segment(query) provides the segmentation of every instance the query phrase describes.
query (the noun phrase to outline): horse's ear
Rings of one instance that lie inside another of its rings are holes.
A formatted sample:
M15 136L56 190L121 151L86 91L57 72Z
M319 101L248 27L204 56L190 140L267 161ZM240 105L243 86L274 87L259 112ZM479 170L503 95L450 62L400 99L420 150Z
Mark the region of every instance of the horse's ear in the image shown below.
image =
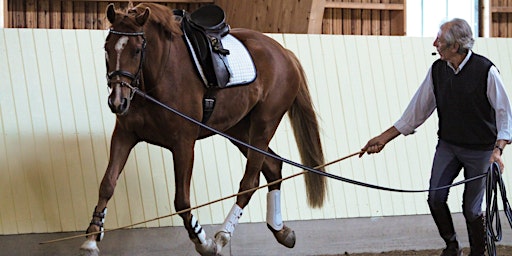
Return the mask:
M135 18L137 23L141 26L143 26L147 20L150 14L150 10L147 6L145 10L144 12L145 13L143 13L139 15Z
M112 24L114 24L115 19L116 15L114 5L113 3L112 3L107 6L106 14L108 21Z

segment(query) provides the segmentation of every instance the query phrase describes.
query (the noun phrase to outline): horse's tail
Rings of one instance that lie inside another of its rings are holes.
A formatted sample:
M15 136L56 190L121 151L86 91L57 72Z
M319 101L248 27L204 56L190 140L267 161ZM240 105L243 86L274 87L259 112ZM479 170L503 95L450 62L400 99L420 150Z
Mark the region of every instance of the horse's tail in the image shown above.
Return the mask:
M316 113L313 106L310 93L308 87L306 75L297 57L290 51L290 55L296 67L299 71L300 75L299 81L300 85L299 91L291 107L288 112L289 117L302 162L306 166L313 168L324 165L324 156L321 143L318 123ZM319 208L323 206L327 188L325 176L316 174L308 171L305 175L305 181L308 203L312 208ZM324 172L324 168L320 167L318 170Z

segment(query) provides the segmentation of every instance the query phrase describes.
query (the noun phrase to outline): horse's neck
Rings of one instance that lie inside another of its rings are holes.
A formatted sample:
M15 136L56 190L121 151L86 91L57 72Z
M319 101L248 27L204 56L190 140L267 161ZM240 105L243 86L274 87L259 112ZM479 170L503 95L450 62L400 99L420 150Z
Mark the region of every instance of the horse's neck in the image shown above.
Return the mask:
M147 40L152 43L147 45L148 53L146 60L146 64L143 70L144 76L147 82L152 84L145 83L149 86L157 86L163 83L163 79L175 81L181 80L182 77L189 78L193 76L197 76L190 56L183 39L178 35L173 34L172 39L151 38ZM154 51L150 51L149 49L155 49ZM146 87L147 90L152 89Z
M165 76L168 71L171 64L172 44L170 40L163 40L159 38L150 38L147 47L147 54L145 62L146 62L143 68L143 74L146 80L151 82L151 84L158 84L159 80ZM175 37L173 40L177 40Z

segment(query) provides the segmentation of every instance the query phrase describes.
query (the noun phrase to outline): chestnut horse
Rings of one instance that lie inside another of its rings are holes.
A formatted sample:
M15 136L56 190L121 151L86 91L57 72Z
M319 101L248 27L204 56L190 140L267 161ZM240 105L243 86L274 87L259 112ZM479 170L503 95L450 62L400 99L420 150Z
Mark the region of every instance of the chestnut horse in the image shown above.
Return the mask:
M190 189L194 155L195 141L214 135L212 131L199 126L134 93L135 87L164 104L196 120L203 120L202 98L206 91L204 83L197 74L184 40L179 20L168 7L156 4L143 3L124 11L116 10L112 4L107 7L106 16L111 25L105 44L108 85L111 91L108 100L111 111L116 114L116 124L112 135L109 162L99 189L99 198L90 224L87 230L88 236L81 248L82 255L98 255L99 251L96 242L101 240L107 204L114 192L117 180L124 167L130 152L137 143L143 141L169 149L173 155L176 190L174 204L177 211L190 209ZM269 37L259 32L246 29L232 29L231 34L245 45L253 59L257 72L257 77L251 84L221 89L217 91L215 110L208 120L207 125L232 137L269 153L274 153L268 146L285 113L289 115L303 164L312 167L322 165L324 160L317 121L303 69L294 54ZM190 238L195 245L196 251L202 255L219 255L223 246L228 243L245 206L254 192L239 195L224 223L213 238L208 238L195 217L188 211L180 214ZM282 178L282 161L264 155L237 143L233 143L247 159L245 171L239 187L240 192L255 188L259 185L259 177L261 171L268 183ZM280 206L280 182L268 187L267 202L267 225L279 243L291 249L295 243L295 233L283 223ZM308 172L305 176L308 202L311 207L321 207L325 198L326 184L324 176Z

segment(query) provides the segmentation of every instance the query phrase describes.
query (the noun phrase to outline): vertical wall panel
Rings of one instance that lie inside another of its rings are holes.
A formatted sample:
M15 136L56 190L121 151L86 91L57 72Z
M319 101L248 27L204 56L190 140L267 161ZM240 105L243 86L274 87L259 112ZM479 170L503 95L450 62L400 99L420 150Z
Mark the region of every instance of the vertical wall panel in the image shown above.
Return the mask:
M7 234L85 230L90 220L90 214L97 201L98 188L108 161L110 138L116 118L108 109L103 44L106 31L62 30L2 29L0 35L0 112L1 116L0 157L0 203L4 206L0 212L0 233ZM331 161L358 151L367 140L385 130L399 118L436 56L431 55L431 38L376 37L316 35L268 34L294 52L302 62L319 119L326 160ZM110 203L106 224L107 228L113 228L173 213L175 192L172 154L167 150L140 142L133 150L119 179L114 196ZM378 191L328 179L328 196L324 209L307 208L303 176L282 182L282 213L285 220L427 214L426 193L407 194ZM436 142L437 117L434 115L411 136L400 136L387 146L381 154L349 159L326 168L328 172L351 179L394 188L413 189L427 189L431 162ZM192 207L237 193L246 160L234 145L220 135L197 142L191 197ZM500 70L509 70L512 63L504 52L512 52L512 42L508 39L477 39L475 51L490 57ZM269 145L277 154L296 162L300 161L295 139L287 116ZM234 198L193 211L202 224L220 224L235 202ZM240 222L265 222L266 188L255 193ZM178 216L144 224L140 227L177 226L184 225ZM454 211L460 211L462 186L451 190L449 202ZM300 172L299 168L284 164L283 177ZM512 83L511 73L501 72L506 86ZM512 174L505 172L506 184L512 183ZM506 152L505 159L512 157L512 153ZM262 175L259 184L267 183Z
M17 86L11 89L13 93L12 102L13 112L5 118L13 120L8 123L6 129L12 130L12 133L7 133L7 145L14 147L8 151L10 179L11 183L16 185L11 186L13 195L15 215L18 232L30 232L32 229L30 206L30 200L29 196L34 194L27 193L27 188L30 177L25 176L30 168L30 163L23 161L22 154L33 155L31 143L33 139L32 128L32 124L29 107L27 104L27 87L25 79L25 73L23 61L23 54L20 40L20 36L17 30L6 31L5 36L6 42L9 46L8 59L11 69L17 71L19 75L11 77L12 84Z
M26 139L31 138L27 142L27 146L23 150L24 154L28 154L32 160L23 162L27 163L26 170L27 185L26 187L29 200L32 223L32 229L38 232L45 232L46 230L44 203L45 200L43 190L45 190L43 180L44 178L40 170L47 170L51 167L43 156L47 150L47 145L43 138L37 136L36 130L43 134L47 134L46 125L46 120L43 106L44 106L42 94L41 82L38 74L32 72L38 70L38 65L37 58L32 57L36 55L35 46L35 39L31 30L19 30L20 41L23 42L22 54L23 56L23 69L27 71L25 75L27 89L26 87L28 97L27 102L29 109L32 126L31 136L21 136Z
M342 116L341 110L343 109L338 86L332 86L341 84L337 75L338 69L335 52L341 48L336 43L331 36L315 36L314 38L320 46L323 54L319 54L310 47L311 54L324 62L315 74L321 74L324 78L310 83L310 88L313 83L322 88L322 97L324 100L314 102L324 103L316 105L317 113L324 113L319 120L321 128L322 141L324 148L332 148L332 150L324 150L326 162L334 161L343 155L347 155L349 149L338 147L340 141L342 145L345 140L337 132L340 128L339 122ZM326 212L325 218L335 218L342 216L346 213L345 203L341 199L344 194L334 182L328 180L328 200L326 206L334 210ZM326 167L326 171L330 173L335 172L339 174L337 166Z
M57 231L54 229L50 229L50 227L60 227L57 198L56 186L53 171L54 164L51 157L48 157L48 152L51 152L51 138L52 120L50 119L52 111L48 110L54 106L51 95L47 95L52 92L49 88L53 87L54 83L53 77L47 74L53 74L52 65L48 65L48 61L51 57L47 31L45 30L33 30L33 39L37 38L37 43L34 48L37 62L37 69L32 69L38 73L32 75L40 80L31 87L39 93L38 97L41 101L36 107L40 112L39 120L36 121L40 126L34 130L41 135L36 135L37 141L38 152L36 160L39 162L42 193L41 195L43 199L44 207L44 212L39 213L44 216L44 221L47 222L43 230L52 231Z
M369 120L376 124L372 126L372 133L377 134L381 131L388 128L391 124L395 122L402 110L399 105L399 101L397 101L397 91L395 87L397 83L397 79L394 73L394 66L390 64L395 48L391 46L390 37L378 37L376 44L371 44L378 46L373 50L378 52L370 55L375 56L376 61L372 63L372 75L376 84L375 89L378 90L376 101L379 102L379 107L377 110L377 120ZM403 212L403 194L399 193L382 193L382 196L386 196L390 197L383 205L383 215L393 215L397 212ZM382 166L386 166L389 170L396 170L398 157L392 147L385 149L383 159L379 162L383 164L376 169L381 170ZM378 175L382 178L379 180L385 180L381 183L383 186L396 187L401 187L400 178L391 171L382 170ZM377 68L380 64L381 68Z
M1 76L3 81L0 85L0 108L2 136L0 136L0 194L4 200L1 201L3 206L0 215L3 234L7 234L18 233L17 223L16 218L14 192L12 186L17 183L12 182L11 177L11 173L19 169L19 167L13 165L13 161L18 161L19 156L16 145L18 145L16 137L15 138L17 129L13 95L12 80L10 73L11 69L16 67L10 67L9 54L16 54L16 52L7 52L7 44L7 35L12 36L12 34L3 30L0 34L0 68Z

